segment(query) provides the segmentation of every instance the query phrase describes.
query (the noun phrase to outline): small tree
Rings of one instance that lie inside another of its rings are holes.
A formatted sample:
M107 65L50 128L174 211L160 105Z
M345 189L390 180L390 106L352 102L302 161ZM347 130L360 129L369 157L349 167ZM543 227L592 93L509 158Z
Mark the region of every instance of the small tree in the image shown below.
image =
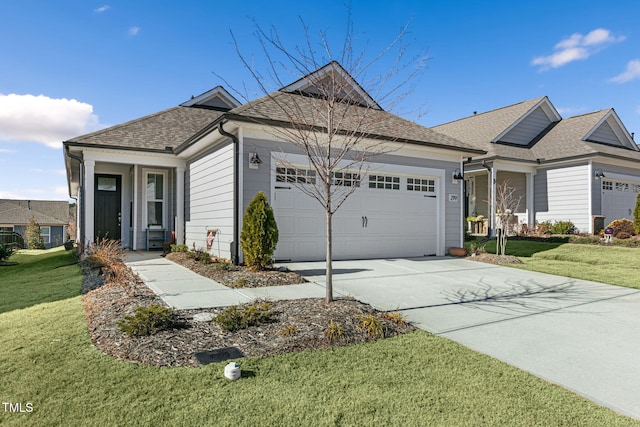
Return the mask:
M41 234L41 229L39 223L38 224L32 216L26 229L27 247L29 249L45 249Z
M497 230L497 235L496 254L501 255L505 255L507 241L510 230L511 223L513 220L513 214L518 211L522 196L517 196L515 188L510 186L510 181L506 180L496 186L496 214L498 221Z
M276 248L278 237L278 230L273 211L264 193L259 191L248 206L244 216L240 240L240 244L244 254L245 264L251 268L257 270L261 270L271 263L273 254Z
M638 194L636 203L633 214L634 214L633 228L634 228L636 234L640 234L640 191Z

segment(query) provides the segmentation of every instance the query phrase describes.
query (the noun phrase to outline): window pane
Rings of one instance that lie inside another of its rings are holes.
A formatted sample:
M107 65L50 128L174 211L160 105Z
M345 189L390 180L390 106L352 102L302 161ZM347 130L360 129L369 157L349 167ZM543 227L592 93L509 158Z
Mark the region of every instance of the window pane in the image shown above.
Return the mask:
M116 182L116 178L106 177L98 177L97 182L97 190L102 191L117 191Z
M162 207L163 203L161 202L147 202L148 225L158 225L162 226L162 221L163 211Z

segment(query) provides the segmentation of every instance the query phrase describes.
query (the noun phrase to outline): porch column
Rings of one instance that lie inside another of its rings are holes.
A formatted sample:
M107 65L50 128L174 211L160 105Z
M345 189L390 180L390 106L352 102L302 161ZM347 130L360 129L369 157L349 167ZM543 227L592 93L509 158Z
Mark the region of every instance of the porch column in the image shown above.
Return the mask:
M535 173L526 173L526 201L527 223L530 229L535 223L534 198L534 179Z
M176 238L176 244L184 244L184 198L185 188L184 181L185 167L176 167L176 222L175 226Z
M85 210L84 217L84 226L85 246L91 245L95 239L94 220L95 199L94 195L95 189L95 160L85 160L84 163L85 170L84 171L84 206Z
M494 164L489 172L489 177L488 181L490 199L489 214L489 221L490 231L489 236L493 238L496 234L496 184L497 172Z

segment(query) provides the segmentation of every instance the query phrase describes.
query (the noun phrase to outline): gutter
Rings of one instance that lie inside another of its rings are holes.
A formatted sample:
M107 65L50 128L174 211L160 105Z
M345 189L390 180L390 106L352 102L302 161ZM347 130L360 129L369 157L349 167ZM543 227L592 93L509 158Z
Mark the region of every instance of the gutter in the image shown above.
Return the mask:
M233 212L234 236L234 240L231 245L231 257L234 265L239 265L239 220L238 215L239 211L238 207L239 201L239 164L238 160L239 152L239 142L238 137L224 130L222 125L226 122L221 121L218 125L218 130L221 135L231 138L233 142L234 146L233 168L234 170L234 201Z
M81 224L80 228L80 243L81 247L84 247L85 237L85 220L84 216L85 212L85 208L84 203L85 203L84 192L85 190L83 181L84 169L84 161L82 157L75 155L70 152L69 145L66 141L64 145L66 155L70 158L78 161L80 165L79 172L79 178L78 195L75 200L80 199L78 206L76 222L76 228Z

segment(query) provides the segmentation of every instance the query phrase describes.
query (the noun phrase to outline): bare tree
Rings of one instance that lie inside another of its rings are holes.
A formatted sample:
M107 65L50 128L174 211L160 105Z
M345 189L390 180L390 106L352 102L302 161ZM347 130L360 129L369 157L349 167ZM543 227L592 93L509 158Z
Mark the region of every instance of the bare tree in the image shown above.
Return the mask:
M410 84L425 68L425 54L420 54L407 59L407 47L404 41L408 27L403 28L398 35L381 53L366 61L364 52L355 56L353 50L354 37L350 18L348 29L338 57L334 56L325 32L320 34L316 44L302 20L305 43L289 49L273 27L268 33L256 25L256 34L265 57L266 77L254 67L253 63L241 52L235 39L236 50L242 62L257 83L264 97L254 101L236 90L239 95L249 102L241 107L244 115L249 114L259 123L268 124L267 132L295 147L307 157L310 172L307 176L292 178L289 182L320 203L326 214L326 302L333 301L332 271L333 242L332 233L332 220L335 213L358 187L371 166L373 158L400 148L395 137L378 137L394 134L409 122L384 111L378 102L383 102L391 109L411 91ZM283 154L278 160L279 166L296 169ZM369 77L386 60L385 73ZM267 86L269 81L285 90L271 91ZM292 76L301 79L293 84L284 84L292 81Z
M506 246L509 233L511 232L511 227L514 220L514 215L518 210L523 195L517 195L516 189L510 185L510 181L506 180L501 183L496 185L496 203L497 233L496 254L501 255L505 255Z

